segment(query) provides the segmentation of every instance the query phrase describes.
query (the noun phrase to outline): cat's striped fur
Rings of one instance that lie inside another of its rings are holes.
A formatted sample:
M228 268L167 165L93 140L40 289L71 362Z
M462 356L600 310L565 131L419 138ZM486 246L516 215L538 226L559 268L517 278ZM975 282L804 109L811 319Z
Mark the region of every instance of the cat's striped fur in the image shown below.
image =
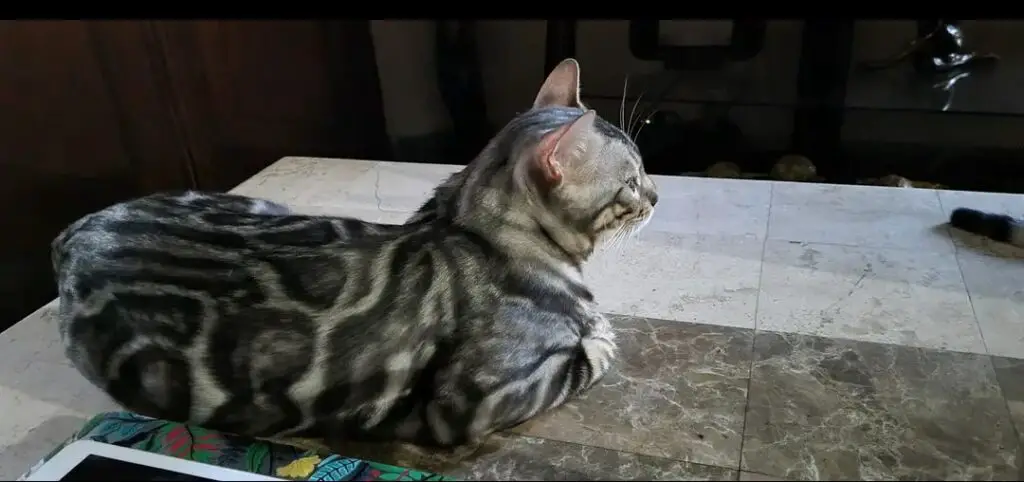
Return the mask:
M607 373L615 357L614 334L581 278L581 265L599 243L640 229L650 219L657 196L634 144L618 129L578 106L578 65L570 58L550 74L531 110L513 119L466 168L439 187L432 201L405 225L381 225L354 220L286 214L282 205L221 194L155 195L115 205L75 222L53 242L53 255L60 300L60 325L69 360L90 380L128 408L149 415L255 436L324 436L448 445L478 442L490 432L514 426L589 389Z

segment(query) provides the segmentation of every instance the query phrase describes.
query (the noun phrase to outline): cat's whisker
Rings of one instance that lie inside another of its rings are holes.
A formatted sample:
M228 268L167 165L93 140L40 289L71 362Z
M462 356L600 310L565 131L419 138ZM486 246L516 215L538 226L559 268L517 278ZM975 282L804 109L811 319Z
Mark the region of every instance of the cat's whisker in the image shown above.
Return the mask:
M623 251L626 245L626 241L629 237L628 232L629 231L623 230L618 237L617 242L617 250L621 252Z
M658 109L654 109L643 121L641 121L636 133L632 138L635 142L645 125L649 124L651 117L659 111Z
M619 232L617 230L612 232L604 243L605 250L609 251L613 251L616 246L617 237Z
M622 234L622 226L606 234L599 244L597 251L600 252L609 252L616 251L619 246L621 234Z
M644 126L655 113L659 112L658 105L668 94L681 78L680 74L677 73L661 90L654 95L654 100L648 103L651 108L651 112L646 117L641 113L638 119L642 118L645 120L639 122L640 125L635 134L633 134L633 128L634 122L631 115L630 126L626 133L628 135L635 140ZM642 95L638 99L638 101L644 96Z
M609 240L608 244L610 250L620 253L624 244L624 240L627 238L626 233L626 229L625 225L618 227Z
M619 242L625 245L626 241L630 239L634 233L634 229L632 225L627 225L622 229L622 233L620 236Z
M633 138L630 134L633 128L634 122L634 116L637 107L639 103L643 98L646 92L641 92L635 101L630 111L628 122L628 125L625 130L626 135Z
M629 77L628 73L625 77L624 82L622 98L620 104L619 123L620 129L625 127L625 106L628 90L628 85Z

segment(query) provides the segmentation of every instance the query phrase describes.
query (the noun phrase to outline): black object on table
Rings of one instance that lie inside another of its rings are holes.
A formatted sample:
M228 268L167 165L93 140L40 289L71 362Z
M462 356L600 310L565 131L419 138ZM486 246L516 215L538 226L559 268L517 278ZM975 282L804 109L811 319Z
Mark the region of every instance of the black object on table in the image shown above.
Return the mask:
M61 482L98 481L163 481L202 482L215 480L206 478L138 464L122 460L108 458L93 454L88 456L77 465L62 478Z

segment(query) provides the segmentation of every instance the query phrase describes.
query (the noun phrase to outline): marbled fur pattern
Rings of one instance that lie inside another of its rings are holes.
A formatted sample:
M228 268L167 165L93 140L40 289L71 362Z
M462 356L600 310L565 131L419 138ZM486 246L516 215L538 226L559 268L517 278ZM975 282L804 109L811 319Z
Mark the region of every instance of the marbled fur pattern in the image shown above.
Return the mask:
M510 122L472 163L439 187L434 198L404 225L383 225L348 219L287 214L287 208L270 202L223 194L158 194L115 205L75 222L52 243L60 301L60 325L69 360L89 379L127 408L145 414L253 436L314 436L403 441L450 446L477 442L492 432L517 425L586 391L606 374L615 358L614 334L582 280L581 265L600 244L636 232L649 220L658 196L630 139L578 103L578 64L567 59L548 77L532 109Z

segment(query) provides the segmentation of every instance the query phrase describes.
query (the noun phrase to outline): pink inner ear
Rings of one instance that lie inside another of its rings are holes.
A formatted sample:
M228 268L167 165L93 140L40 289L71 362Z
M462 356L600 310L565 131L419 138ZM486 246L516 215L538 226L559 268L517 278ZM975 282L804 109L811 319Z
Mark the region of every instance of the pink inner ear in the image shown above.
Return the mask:
M596 111L590 110L571 123L564 125L545 135L538 144L535 170L540 174L544 183L552 187L562 181L565 168L571 169L574 163L581 161L584 154L580 149L582 149L586 133L590 131L596 118Z
M569 126L562 126L544 136L539 147L537 154L538 171L545 184L552 186L558 184L562 179L562 170L555 158L555 148L558 147L558 140L562 138Z
M536 170L545 184L550 187L558 184L562 179L562 171L555 152L560 140L568 130L572 124L568 124L557 129L545 135L541 140L538 147L536 161Z

